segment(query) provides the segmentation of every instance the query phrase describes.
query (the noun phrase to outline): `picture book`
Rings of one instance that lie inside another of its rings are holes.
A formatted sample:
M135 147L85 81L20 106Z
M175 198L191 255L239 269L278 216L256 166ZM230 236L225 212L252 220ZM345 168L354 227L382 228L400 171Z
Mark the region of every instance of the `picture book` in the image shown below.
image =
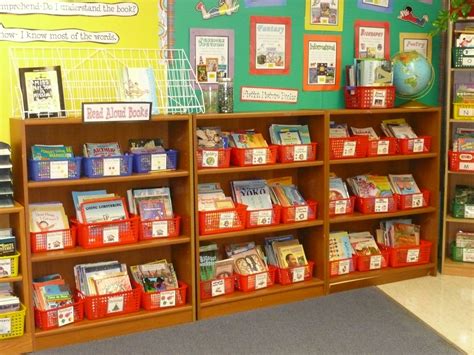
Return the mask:
M35 233L44 232L67 229L69 228L69 224L68 219L65 213L64 208L61 203L52 203L48 204L29 204L29 211L30 231Z
M333 261L351 258L353 253L353 249L349 239L348 233L345 230L340 232L331 232L329 235L329 260Z
M164 202L160 199L149 198L143 199L138 201L138 208L141 221L150 220L155 220L166 219L166 211Z
M414 194L420 193L420 190L417 185L414 179L412 174L401 174L397 175L393 174L389 174L389 178L392 188L395 193L403 195Z
M376 140L381 139L372 127L358 128L354 127L350 127L351 131L354 136L368 136L369 138L369 140Z
M267 258L267 263L271 265L278 266L280 266L279 265L276 254L275 253L274 246L272 246L276 243L295 239L293 235L282 235L284 236L267 237L265 238L264 243L265 254Z
M0 257L12 255L14 255L16 251L16 238L13 236L0 236Z
M380 254L380 250L376 242L374 237L368 232L360 232L356 233L348 233L350 243L351 243L353 249L357 255L361 256L376 255Z
M215 210L228 209L236 208L235 207L235 205L231 197L225 197L224 199L216 200L214 202L215 206Z
M283 245L287 242L278 242L274 244L280 264L280 268L288 268L307 265L307 262L303 246L301 244L297 244ZM296 239L294 241L298 242Z
M231 146L238 148L260 148L269 147L265 139L261 133L249 132L241 133L235 132L230 133L231 141Z
M90 196L88 195L97 196L104 196L108 193L107 192L106 190L90 190L86 191L73 191L71 192L74 205L75 209L78 210L80 206L79 199L80 196Z
M118 142L112 142L108 143L85 143L83 147L83 151L84 157L114 157L121 156L122 152L120 146Z
M121 70L121 82L120 99L125 102L129 101L136 102L152 102L152 114L158 114L159 112L157 93L157 89L153 69L154 68L126 67Z
M126 272L120 272L108 275L92 276L97 295L102 295L111 294L115 293L128 291L132 289L129 277Z
M270 192L270 189L265 180L244 180L240 181L231 181L232 191L233 197L236 202L242 204L247 205L247 210L253 211L251 210L272 209L272 204Z
M207 281L216 278L216 263L218 256L218 251L217 244L214 243L209 245L201 245L199 249L200 255L199 253L200 271L201 281Z
M38 145L36 144L31 146L32 158L34 160L51 160L66 159L73 158L74 156L73 150L71 146L57 145Z
M174 289L178 288L177 276L174 267L172 263L168 263L166 259L162 259L150 263L133 266L130 269L133 277L136 282L143 285L145 292L154 292Z
M420 225L410 224L394 223L391 228L394 228L392 233L393 237L393 247L414 246L420 244Z
M117 261L109 261L107 262L103 262L84 264L79 264L74 267L74 272L76 283L76 288L84 294L87 295L96 295L96 290L94 282L94 277L97 277L101 275L108 275L126 271L126 264L121 264Z
M352 190L354 194L358 196L363 198L376 197L389 197L393 195L391 186L389 180L387 176L367 175L358 175L347 179L348 183Z
M169 187L158 187L154 188L134 189L127 193L130 211L134 214L138 214L138 205L139 201L147 199L152 199L163 203L165 212L166 218L173 218L174 215L171 195L171 191Z
M140 153L144 152L153 153L161 153L165 152L163 140L160 138L138 138L134 139L129 139L128 144L130 152L135 153Z
M329 183L329 199L332 200L346 199L349 198L349 192L348 192L346 183L341 179L343 178L335 177L331 177Z
M310 144L311 140L308 125L292 125L272 124L269 129L270 137L272 144L292 145L297 144Z
M82 203L80 207L82 216L83 223L92 223L123 220L128 218L128 213L126 207L122 198L118 197L112 197L99 200L86 201Z
M229 277L233 275L234 260L232 259L225 259L223 260L219 260L215 262L215 278L222 278Z
M412 219L408 218L403 218L405 219L400 219L382 220L380 223L380 228L383 234L383 244L387 245L388 246L392 246L394 245L393 228L392 228L395 223L406 224L410 224L412 223Z
M234 262L234 269L238 273L242 275L249 275L257 273L264 272L268 270L265 264L260 255L255 248L244 252L236 254L232 257Z
M220 127L196 127L196 133L198 145L199 148L214 148L212 149L221 148L228 148L229 144L229 140L227 136L223 134Z

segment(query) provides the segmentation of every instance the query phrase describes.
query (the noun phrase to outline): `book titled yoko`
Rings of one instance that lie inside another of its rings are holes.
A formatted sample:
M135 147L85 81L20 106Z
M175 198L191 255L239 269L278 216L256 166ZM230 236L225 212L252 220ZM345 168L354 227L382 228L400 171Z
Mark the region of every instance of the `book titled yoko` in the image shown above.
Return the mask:
M82 111L83 121L88 123L95 122L144 121L151 119L151 112L152 106L151 102L113 102L109 103L82 103Z

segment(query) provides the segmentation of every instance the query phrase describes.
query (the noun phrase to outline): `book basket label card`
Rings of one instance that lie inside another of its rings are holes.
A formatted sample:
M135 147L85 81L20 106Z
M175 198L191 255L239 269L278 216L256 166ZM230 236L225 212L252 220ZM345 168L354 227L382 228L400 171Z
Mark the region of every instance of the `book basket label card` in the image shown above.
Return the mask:
M424 148L424 139L415 139L413 142L413 151L414 153L423 152Z
M305 267L296 267L291 270L292 276L292 283L304 281L305 271Z
M218 151L214 151L204 150L202 152L202 166L205 167L218 167Z
M263 273L260 273L255 275L255 289L259 289L266 288L268 283L268 277L267 272Z
M423 194L413 194L412 196L412 200L411 207L414 208L422 207L424 201Z
M50 179L67 179L68 177L68 161L50 161Z
M335 213L336 215L340 214L344 214L347 212L347 208L348 200L336 200L335 203Z
M53 250L64 249L64 244L63 231L56 231L54 232L48 232L46 235L46 242L47 250Z
M71 306L66 308L58 309L57 312L58 326L61 327L74 322L74 308L75 307Z
M464 212L464 218L474 218L474 205L465 205Z
M470 162L460 162L459 165L459 170L472 171L474 171L474 163Z
M7 334L11 333L11 318L7 317L8 318L0 318L0 334Z
M176 292L174 291L164 291L160 292L160 308L171 307L175 306L176 304Z
M225 212L219 214L219 228L222 229L228 228L232 228L234 225L235 212Z
M266 149L253 149L252 152L252 164L255 165L266 164L267 162L267 154L268 150Z
M213 280L211 283L211 296L213 297L221 295L225 293L225 280L223 279L219 279L217 280Z
M474 262L474 248L464 248L463 251L463 262Z
M377 155L385 155L389 153L389 141L383 140L379 140L377 144Z
M257 225L270 225L272 221L273 211L271 210L263 210L257 212Z
M300 206L299 207L295 207L295 221L304 221L308 219L309 206Z
M343 147L342 157L351 157L355 155L356 147L356 141L345 141Z
M153 221L152 224L152 237L155 238L166 237L169 235L168 226L168 221L164 220L166 221Z
M294 161L306 161L308 158L308 146L306 145L296 145L294 148Z
M388 212L388 208L389 204L388 198L375 198L375 203L374 212L377 213L381 213Z
M124 308L124 297L125 296L122 295L118 296L108 297L107 302L107 314L122 312Z
M420 249L409 249L407 252L406 263L418 262L419 258Z
M119 242L120 238L119 230L119 226L109 226L107 227L103 227L102 234L103 243L106 244Z
M152 102L120 102L104 103L100 103L82 103L82 115L84 123L111 122L144 121L150 120L152 112Z
M167 166L167 155L164 153L160 154L151 154L151 170L153 171L157 171L166 170Z
M373 255L371 256L370 257L370 264L369 269L372 270L376 269L380 269L382 265L382 255Z
M121 168L121 159L119 158L107 158L103 159L103 176L119 176L120 174Z
M60 65L51 67L43 67L19 68L19 80L23 101L24 118L37 118L65 116L65 108Z
M11 269L12 259L8 258L6 259L0 259L0 278L3 277L7 277L11 275Z
M350 272L350 265L351 259L347 259L345 260L340 260L338 263L338 275L342 275L347 274Z

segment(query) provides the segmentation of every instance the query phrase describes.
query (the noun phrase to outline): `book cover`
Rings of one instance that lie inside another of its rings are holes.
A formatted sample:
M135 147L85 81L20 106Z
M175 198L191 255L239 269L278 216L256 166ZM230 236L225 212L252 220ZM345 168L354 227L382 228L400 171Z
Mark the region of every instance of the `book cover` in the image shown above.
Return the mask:
M138 208L140 219L144 221L149 220L165 219L167 214L166 213L165 205L162 200L158 199L150 198L149 199L145 199L138 201Z
M218 255L217 244L213 243L214 244L200 246L199 263L200 261L200 273L201 281L206 281L214 279L216 276L216 263Z
M108 143L84 143L84 157L114 157L121 156L122 152L119 143L115 142Z
M87 196L91 195L96 196L104 196L108 193L107 192L104 188L104 190L98 190L78 191L73 191L71 192L74 205L76 211L79 210L80 205L79 201L79 197L82 196Z
M346 199L349 198L349 195L346 184L342 179L338 177L333 177L335 178L330 178L329 186L330 184L329 193L329 199L332 200Z
M408 224L394 223L392 227L393 229L393 247L411 246L415 246L419 245L420 237L420 226L413 224Z
M272 209L272 203L271 199L270 190L265 180L244 180L240 181L232 181L232 189L235 201L241 204L247 205L247 210L251 211L253 210L268 209Z
M13 235L9 237L1 237L0 242L0 256L5 256L14 255L16 251L16 239Z
M280 243L276 243L276 247L279 254L279 259L281 263L279 267L287 268L307 265L307 262L303 246L301 244L284 246L280 245Z
M372 127L358 128L354 127L350 127L351 130L353 135L356 136L368 136L369 138L369 140L376 140L380 139L380 138Z
M80 207L83 223L92 223L123 220L128 218L128 213L124 203L123 199L119 197L115 197L113 198L107 198L100 200L84 201Z
M376 255L380 254L380 249L379 249L373 236L368 232L360 232L358 233L349 233L349 239L355 253L360 256Z
M234 264L234 268L236 272L242 275L249 275L253 274L267 271L265 264L258 253L256 249L252 249L247 251L237 254L233 256Z
M121 292L129 291L132 289L131 285L130 280L126 272L120 272L120 273L108 275L98 276L94 276L93 280L96 290L96 295L103 295L116 293Z
M41 232L45 232L57 230L68 229L69 225L68 219L65 213L62 205L50 205L46 204L42 205L36 205L30 204L29 209L30 231L36 233Z
M401 174L397 175L393 174L389 174L389 179L392 186L394 192L401 195L416 194L421 192L417 185L414 179L412 174Z
M157 89L153 69L144 67L138 67L134 68L130 67L122 68L121 77L121 83L120 98L122 101L143 102L152 102L152 114L159 114L158 100L157 95Z
M158 188L132 189L132 193L135 206L135 210L139 200L150 198L161 201L165 205L166 218L173 218L174 213L173 211L173 207L170 188L168 187L160 187Z
M329 235L329 260L333 261L351 258L353 253L353 249L349 239L348 233L344 231L340 232L331 232Z
M35 160L45 160L66 159L73 158L74 154L71 146L57 145L31 145L32 159Z
M135 139L129 139L128 142L129 149L132 153L137 152L143 152L160 153L165 152L164 143L161 138L137 138Z
M234 263L233 259L223 259L225 260L220 260L215 262L215 278L222 278L229 277L233 275L233 271Z

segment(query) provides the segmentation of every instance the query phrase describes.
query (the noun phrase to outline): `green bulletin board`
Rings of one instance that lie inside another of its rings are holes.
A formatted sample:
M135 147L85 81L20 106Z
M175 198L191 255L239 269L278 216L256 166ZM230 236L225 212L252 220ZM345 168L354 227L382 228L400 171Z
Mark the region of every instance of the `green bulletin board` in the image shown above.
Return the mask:
M175 48L184 48L189 56L190 41L189 28L196 28L233 29L235 34L235 66L234 85L235 91L234 108L236 112L304 109L321 109L344 108L343 90L320 92L302 90L303 84L303 34L334 35L342 35L342 68L353 63L354 55L354 24L356 20L379 21L386 21L390 23L390 49L391 57L399 51L399 32L422 33L428 33L432 30L431 22L436 16L441 7L440 1L435 1L431 4L414 0L409 1L393 0L393 11L389 13L383 13L359 8L356 0L345 0L344 13L343 32L334 32L308 31L304 30L305 0L287 0L287 6L256 7L245 8L244 0L240 0L240 7L237 13L230 16L226 15L204 20L199 12L194 9L198 0L175 0L174 9L174 28ZM249 75L249 62L250 16L289 16L292 20L292 55L289 75ZM244 102L239 101L241 86L248 86L299 89L298 103L294 104ZM433 38L432 61L435 71L435 83L428 95L418 101L430 105L439 105L439 69L440 61L445 55L440 52L441 41L439 36ZM399 14L409 4L413 9L413 14L419 17L428 16L429 22L423 27L398 19ZM207 8L216 7L219 0L202 0ZM345 84L345 69L341 73L341 89ZM405 101L397 100L397 105Z

